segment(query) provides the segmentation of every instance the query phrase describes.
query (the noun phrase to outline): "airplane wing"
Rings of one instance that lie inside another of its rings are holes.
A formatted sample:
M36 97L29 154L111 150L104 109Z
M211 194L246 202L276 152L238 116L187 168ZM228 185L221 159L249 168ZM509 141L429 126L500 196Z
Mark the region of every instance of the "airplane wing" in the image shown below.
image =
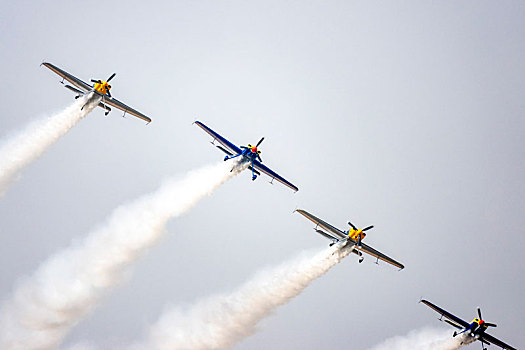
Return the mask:
M385 255L364 243L361 243L361 246L356 246L357 249L368 254L399 268L402 269L404 268L404 265Z
M465 328L469 327L470 325L469 323L452 314L445 310L441 308L426 300L421 300L422 304L423 303L446 318Z
M230 155L234 155L239 154L243 151L241 149L229 141L225 138L208 127L199 121L195 121L194 123L196 124L220 143L223 147L217 146L220 149L224 152Z
M273 178L290 188L296 192L298 191L298 188L294 185L273 171L267 167L257 160L253 160L253 166L257 169L269 176Z
M138 111L126 105L120 101L112 97L104 96L102 101L104 104L112 106L143 120L150 124L151 120L151 119Z
M483 341L489 344L492 344L500 347L503 349L513 350L517 350L517 349L509 345L490 335L486 333L482 333L480 336L481 339L483 339Z
M92 89L92 86L81 80L61 69L52 64L47 62L43 62L42 64L72 84L79 89L84 93L86 93Z
M304 210L301 209L297 209L296 211L320 227L332 233L336 238L341 239L345 239L349 237L342 231L338 229L326 222L320 219Z

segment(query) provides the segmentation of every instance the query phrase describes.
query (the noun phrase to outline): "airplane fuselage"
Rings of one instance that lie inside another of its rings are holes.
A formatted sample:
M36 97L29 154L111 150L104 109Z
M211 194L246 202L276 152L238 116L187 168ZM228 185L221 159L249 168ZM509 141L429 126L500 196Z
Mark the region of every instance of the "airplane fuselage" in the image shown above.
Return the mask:
M227 156L224 157L224 161L238 157L241 157L240 163L250 163L252 164L248 167L252 170L252 180L255 180L257 177L256 172L253 168L253 162L259 158L260 151L257 151L257 147L254 147L250 145L247 146L249 147L242 147L242 149L241 153L235 155Z
M473 337L474 339L478 339L482 333L483 334L488 328L485 324L484 326L484 321L477 318L475 318L464 330L458 333L454 332L454 336L464 333L465 333L469 336Z
M256 159L257 157L257 153L252 152L252 150L250 149L244 149L242 153L241 153L243 157L247 160L251 162L251 161Z

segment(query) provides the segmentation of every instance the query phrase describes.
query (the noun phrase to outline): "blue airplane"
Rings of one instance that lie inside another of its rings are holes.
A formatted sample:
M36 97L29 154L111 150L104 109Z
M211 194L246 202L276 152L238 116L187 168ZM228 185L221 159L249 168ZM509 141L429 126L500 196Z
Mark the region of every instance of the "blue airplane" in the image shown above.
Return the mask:
M469 323L445 310L426 300L421 300L421 302L440 314L442 318L445 317L445 322L462 331L459 332L455 331L452 337L465 333L467 334L467 338L465 342L469 343L479 339L481 343L483 350L486 350L485 345L493 344L507 350L516 350L515 348L490 335L485 332L488 327L497 327L497 324L486 322L482 319L481 311L478 306L477 311L479 318L474 318L472 322Z
M264 139L264 137L260 139L258 143L254 146L250 145L238 147L216 132L199 121L193 122L213 137L212 145L216 140L221 144L215 146L227 154L224 158L224 161L238 157L242 157L241 162L250 162L249 168L252 172L252 180L256 179L261 171L272 178L272 183L274 178L275 179L295 191L299 191L297 187L273 171L269 168L262 164L262 160L260 156L261 152L258 147Z

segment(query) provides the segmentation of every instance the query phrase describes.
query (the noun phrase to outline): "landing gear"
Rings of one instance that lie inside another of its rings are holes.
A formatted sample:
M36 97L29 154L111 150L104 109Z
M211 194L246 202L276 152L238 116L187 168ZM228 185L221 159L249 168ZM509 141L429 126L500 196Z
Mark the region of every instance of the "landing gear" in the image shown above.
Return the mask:
M74 99L78 99L80 96L80 95L78 95L74 97L76 98Z
M224 161L226 161L230 158L227 156L226 156L224 157Z
M252 181L254 181L257 177L256 173L255 175L254 165L253 158L251 160L251 167L250 167L252 171Z
M455 331L454 330L453 337L456 337L457 336L457 332Z
M363 262L364 258L362 255L361 257L360 257L358 262L361 263Z
M109 111L107 111L103 114L105 114L106 117L109 113Z

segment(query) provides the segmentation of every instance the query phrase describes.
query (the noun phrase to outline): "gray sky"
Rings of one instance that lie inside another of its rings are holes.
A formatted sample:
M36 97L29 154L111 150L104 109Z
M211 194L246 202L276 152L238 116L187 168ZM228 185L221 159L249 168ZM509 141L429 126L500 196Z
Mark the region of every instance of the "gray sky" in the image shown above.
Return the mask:
M38 65L44 58L84 80L104 78L117 71L111 94L153 118L151 125L113 112L106 119L100 109L93 112L24 172L0 201L0 296L6 300L21 277L30 274L47 257L89 232L106 218L114 207L156 189L163 179L221 159L223 154L208 144L209 137L191 123L198 118L237 144L254 143L263 135L262 154L265 163L301 188L297 194L278 184L271 186L264 177L252 183L247 173L233 179L183 217L170 221L167 236L134 266L128 280L109 294L102 304L73 331L65 344L88 340L100 345L136 341L167 305L188 305L211 294L232 291L262 268L292 258L303 250L326 246L327 241L313 232L311 224L293 211L297 205L344 229L348 219L361 226L376 225L365 241L406 265L402 272L367 258L361 266L351 256L262 323L262 331L236 346L240 349L278 348L295 349L341 348L366 349L389 337L425 326L446 327L435 319L437 314L416 302L422 296L470 321L479 304L487 321L499 324L492 334L515 346L525 345L521 324L525 278L523 271L525 174L523 138L525 101L525 5L519 1L405 2L276 2L113 2L109 3L15 2L0 2L1 97L1 137L72 103L73 95L58 83L59 77Z

